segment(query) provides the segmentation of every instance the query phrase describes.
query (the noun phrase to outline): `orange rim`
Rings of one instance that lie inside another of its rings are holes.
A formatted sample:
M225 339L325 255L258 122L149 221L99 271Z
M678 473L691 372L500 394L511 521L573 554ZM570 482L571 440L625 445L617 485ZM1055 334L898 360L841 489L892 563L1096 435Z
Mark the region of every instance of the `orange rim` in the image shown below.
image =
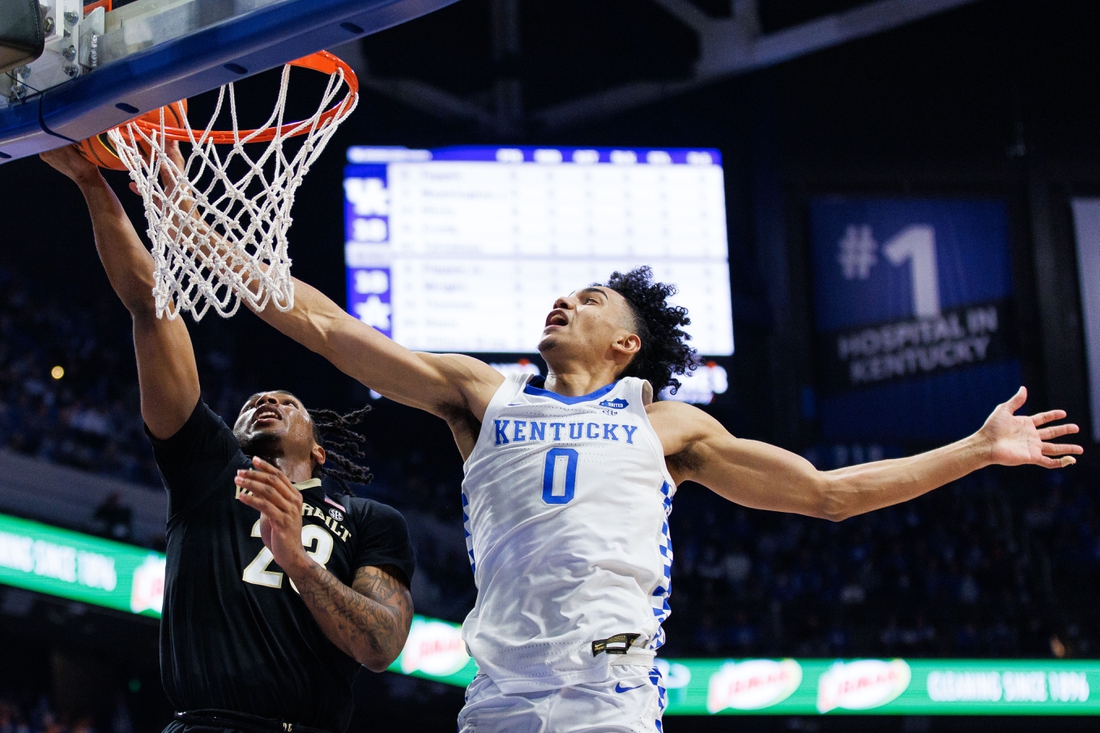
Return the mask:
M319 51L302 58L292 61L288 65L317 71L331 76L339 70L343 71L344 81L350 89L344 99L320 115L315 122L305 120L287 123L279 127L234 131L216 130L205 135L205 140L217 144L232 144L247 138L249 143L270 142L277 134L295 136L306 134L310 129L322 127L349 108L353 103L358 92L358 80L352 68L338 57L326 51ZM191 136L186 129L166 125L162 132L167 139L185 142L191 140ZM161 124L139 119L119 126L134 125L147 133L161 134ZM191 130L199 138L204 138L204 132L200 130Z

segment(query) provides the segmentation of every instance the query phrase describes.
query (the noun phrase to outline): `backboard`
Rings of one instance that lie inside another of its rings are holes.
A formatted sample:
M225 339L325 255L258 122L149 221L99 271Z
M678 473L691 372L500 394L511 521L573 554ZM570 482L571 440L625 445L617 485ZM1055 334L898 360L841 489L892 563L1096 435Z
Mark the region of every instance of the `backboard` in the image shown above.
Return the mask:
M272 68L321 49L330 48L432 12L457 0L139 0L109 11L101 7L86 13L79 0L41 0L47 32L45 53L34 62L5 74L0 81L0 164L94 136L139 114Z

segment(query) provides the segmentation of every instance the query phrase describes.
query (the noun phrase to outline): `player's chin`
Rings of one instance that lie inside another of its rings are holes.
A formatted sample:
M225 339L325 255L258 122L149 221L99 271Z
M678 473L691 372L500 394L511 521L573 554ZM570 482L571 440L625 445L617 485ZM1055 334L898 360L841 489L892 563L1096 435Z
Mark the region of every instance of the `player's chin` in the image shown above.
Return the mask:
M557 333L552 329L548 329L543 332L538 345L538 351L541 353L553 349L558 342Z
M282 440L287 432L285 425L279 424L260 426L250 426L237 434L238 441L247 454L249 448L259 448L263 446L269 446Z

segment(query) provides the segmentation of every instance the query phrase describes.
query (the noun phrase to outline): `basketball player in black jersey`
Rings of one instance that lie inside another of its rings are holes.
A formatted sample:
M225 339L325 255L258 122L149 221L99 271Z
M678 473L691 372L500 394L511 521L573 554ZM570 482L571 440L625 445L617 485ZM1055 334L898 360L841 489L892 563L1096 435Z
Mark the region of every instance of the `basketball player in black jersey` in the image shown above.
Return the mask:
M91 214L97 249L113 288L132 315L143 418L168 492L167 567L161 638L162 681L178 714L165 733L345 732L352 714L351 681L360 664L382 672L403 648L413 615L409 586L414 557L404 520L395 510L373 501L326 493L324 475L357 477L347 457L328 454L321 425L295 396L285 391L260 392L247 401L231 429L202 402L194 352L184 321L156 318L153 297L153 262L100 170L68 146L41 157L79 185ZM325 413L340 438L356 437Z

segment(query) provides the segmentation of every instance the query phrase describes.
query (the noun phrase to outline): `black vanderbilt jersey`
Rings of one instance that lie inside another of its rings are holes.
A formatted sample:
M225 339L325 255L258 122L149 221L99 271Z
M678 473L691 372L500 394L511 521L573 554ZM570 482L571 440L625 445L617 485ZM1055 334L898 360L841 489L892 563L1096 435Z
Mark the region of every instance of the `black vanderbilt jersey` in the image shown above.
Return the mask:
M236 499L235 472L252 466L229 427L200 400L186 424L168 440L150 438L169 496L166 585L161 633L162 680L169 699L177 710L216 708L279 719L334 731L345 731L352 713L351 681L359 665L330 642L260 538L259 513ZM415 561L405 521L396 510L368 499L326 496L319 479L297 484L303 495L303 544L310 555L348 586L358 567L394 565L411 581Z

